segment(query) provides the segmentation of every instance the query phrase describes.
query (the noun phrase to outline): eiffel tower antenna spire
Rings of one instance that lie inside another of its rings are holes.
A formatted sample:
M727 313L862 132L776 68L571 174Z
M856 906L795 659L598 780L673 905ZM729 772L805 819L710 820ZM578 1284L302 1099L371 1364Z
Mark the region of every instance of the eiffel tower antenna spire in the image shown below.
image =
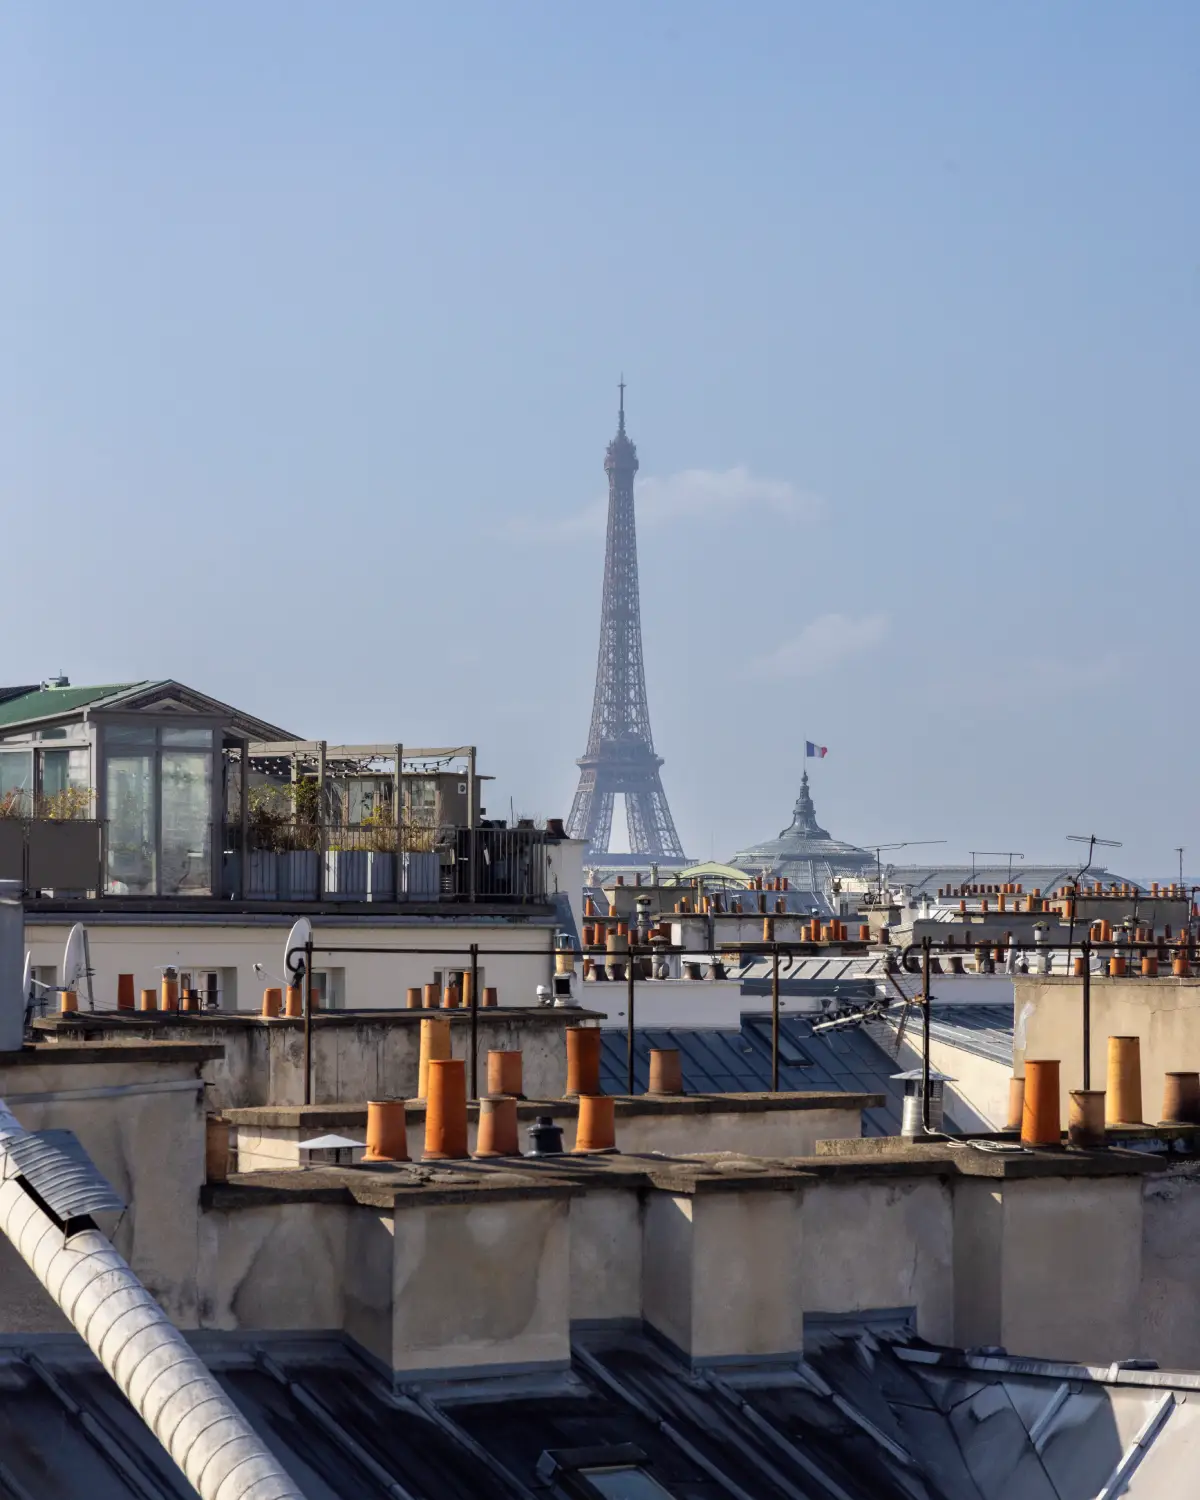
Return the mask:
M567 826L572 837L586 839L592 856L608 853L615 795L624 795L631 854L653 860L685 860L659 774L664 761L655 753L649 719L642 646L634 503L634 476L639 466L635 446L625 433L624 375L619 382L618 432L608 446L604 465L610 485L599 652L591 724L586 752L579 760L580 778Z

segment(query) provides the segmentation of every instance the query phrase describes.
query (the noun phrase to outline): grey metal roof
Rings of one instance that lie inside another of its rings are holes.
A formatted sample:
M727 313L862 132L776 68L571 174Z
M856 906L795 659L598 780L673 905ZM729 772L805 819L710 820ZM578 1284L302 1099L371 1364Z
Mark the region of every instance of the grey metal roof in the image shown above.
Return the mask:
M5 1149L18 1171L61 1222L103 1211L121 1211L127 1206L95 1166L72 1131L58 1129L49 1129L8 1139Z
M931 1007L930 1030L933 1037L983 1057L1004 1062L1011 1062L1013 1049L1013 1010L1011 1005L958 1003L939 1005L935 1002Z
M780 1022L780 1088L785 1091L826 1090L883 1093L887 1101L884 1106L863 1111L863 1133L870 1136L899 1135L903 1105L903 1086L893 1079L897 1066L893 1054L861 1026L815 1034L808 1019L785 1015ZM653 1048L677 1048L681 1055L684 1090L689 1093L757 1092L771 1088L771 1021L768 1013L743 1014L739 1030L711 1028L640 1028L635 1031L635 1081L638 1092L647 1089L649 1078L649 1051ZM627 1087L627 1032L608 1028L602 1032L601 1084L604 1091L621 1095ZM945 1129L957 1132L957 1126L947 1117Z
M564 1487L543 1457L563 1450L637 1453L639 1466L674 1500L1113 1500L1178 1500L1195 1492L1194 1447L1200 1425L1200 1376L1116 1372L932 1348L910 1334L875 1331L866 1325L806 1330L804 1355L786 1364L693 1369L647 1330L612 1326L574 1329L571 1370L406 1386L399 1393L339 1336L197 1337L195 1346L310 1500L368 1500L389 1495L417 1500L565 1500L581 1491ZM0 1494L7 1500L195 1500L192 1492L101 1367L77 1340L26 1339L0 1352Z

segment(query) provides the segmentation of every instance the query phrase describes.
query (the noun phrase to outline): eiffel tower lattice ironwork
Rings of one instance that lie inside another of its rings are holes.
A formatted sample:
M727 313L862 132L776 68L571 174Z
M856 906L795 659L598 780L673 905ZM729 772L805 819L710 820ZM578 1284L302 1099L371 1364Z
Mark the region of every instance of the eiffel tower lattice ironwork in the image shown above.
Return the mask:
M624 795L630 853L664 861L685 859L661 781L662 760L654 750L648 710L642 647L634 501L634 476L639 466L635 446L626 434L622 378L617 434L608 446L604 466L610 483L600 639L592 716L586 754L578 760L580 778L568 822L571 837L586 839L591 854L608 853L615 795Z

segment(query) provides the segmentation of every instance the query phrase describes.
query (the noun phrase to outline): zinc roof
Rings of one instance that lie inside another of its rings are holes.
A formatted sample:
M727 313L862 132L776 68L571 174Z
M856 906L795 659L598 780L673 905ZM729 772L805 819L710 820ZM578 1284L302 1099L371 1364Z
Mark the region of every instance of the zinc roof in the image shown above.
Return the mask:
M892 1053L861 1026L814 1034L807 1018L781 1015L779 1087L785 1091L825 1090L882 1093L887 1104L863 1112L863 1134L869 1136L899 1135L902 1116L903 1086L892 1077L898 1066ZM723 1093L760 1091L771 1087L771 1015L757 1012L742 1014L740 1029L698 1028L636 1028L635 1033L635 1080L638 1091L645 1091L649 1082L649 1053L652 1048L679 1049L685 1093ZM605 1092L624 1094L627 1084L627 1032L608 1028L602 1031L601 1085ZM957 1133L957 1127L947 1118L946 1129Z
M574 1500L583 1488L555 1471L554 1455L585 1455L586 1473L629 1459L672 1500L1094 1500L1174 1500L1195 1490L1194 1456L1200 1427L1196 1376L1112 1371L935 1348L909 1333L883 1330L864 1320L805 1333L805 1351L782 1363L693 1367L646 1328L613 1326L574 1328L569 1370L407 1385L398 1390L338 1335L198 1337L196 1347L256 1430L269 1442L307 1500L533 1500ZM7 1500L194 1500L194 1494L96 1360L77 1341L24 1339L0 1352L0 1494Z

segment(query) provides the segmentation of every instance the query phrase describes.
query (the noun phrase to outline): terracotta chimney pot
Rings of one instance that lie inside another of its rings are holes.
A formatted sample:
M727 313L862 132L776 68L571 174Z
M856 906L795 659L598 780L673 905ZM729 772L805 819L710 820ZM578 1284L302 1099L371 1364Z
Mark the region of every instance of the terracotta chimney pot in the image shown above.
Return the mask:
M487 1091L489 1095L509 1095L515 1098L523 1098L523 1075L522 1052L518 1050L489 1050L487 1057Z
M579 1097L579 1110L574 1153L611 1153L616 1151L615 1134L615 1100L610 1096L583 1093Z
M423 1160L465 1159L468 1155L467 1105L465 1064L463 1059L430 1059L428 1065L426 1118Z
M1021 1139L1023 1144L1033 1146L1057 1146L1061 1144L1060 1089L1060 1062L1056 1060L1027 1060L1025 1066L1025 1085L1022 1116Z
M1142 1125L1142 1103L1140 1038L1136 1036L1109 1036L1108 1044L1106 1122L1111 1125L1127 1124Z
M369 1100L367 1106L366 1145L363 1160L370 1162L408 1162L405 1104L403 1100L391 1099L387 1100Z

